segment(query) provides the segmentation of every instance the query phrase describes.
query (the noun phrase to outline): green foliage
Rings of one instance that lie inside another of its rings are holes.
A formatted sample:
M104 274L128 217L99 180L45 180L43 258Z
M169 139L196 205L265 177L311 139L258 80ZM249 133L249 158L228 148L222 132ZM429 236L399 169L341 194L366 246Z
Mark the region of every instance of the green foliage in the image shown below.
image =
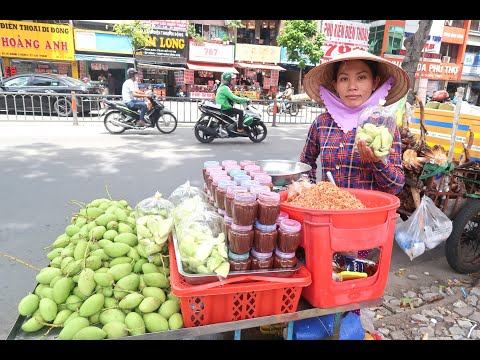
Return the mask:
M115 24L113 28L116 34L128 37L133 50L134 54L139 50L147 46L150 42L151 37L150 36L151 26L146 24L139 20L134 20L127 22L127 21Z
M187 30L187 35L195 42L200 43L198 44L202 44L205 42L206 38L197 33L195 27L193 23L189 23Z
M225 20L225 26L230 29L235 29L242 26L242 21L240 20Z
M284 27L277 39L278 46L279 45L287 48L288 58L291 61L298 62L301 69L305 69L306 62L301 55L307 56L312 64L318 64L323 55L323 51L321 48L325 39L325 35L321 32L317 31L317 20L287 20Z

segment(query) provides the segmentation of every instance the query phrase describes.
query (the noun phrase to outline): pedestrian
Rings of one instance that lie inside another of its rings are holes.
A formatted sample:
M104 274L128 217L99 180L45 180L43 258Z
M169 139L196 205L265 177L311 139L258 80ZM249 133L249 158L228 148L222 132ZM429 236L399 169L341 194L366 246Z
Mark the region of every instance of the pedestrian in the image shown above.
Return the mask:
M114 95L115 95L116 91L116 81L115 77L113 77L112 73L109 71L107 74L107 86L106 91L107 89L107 94Z
M213 93L215 94L219 86L220 82L220 80L216 79L215 80L213 87Z
M106 79L103 73L102 73L98 76L98 80L102 85L106 80Z
M132 68L128 68L127 73L128 79L123 83L122 90L122 101L126 103L127 106L133 109L140 110L140 114L139 119L136 124L138 126L146 126L146 122L144 120L145 113L147 112L147 105L144 100L145 94L139 90L137 77L138 71Z

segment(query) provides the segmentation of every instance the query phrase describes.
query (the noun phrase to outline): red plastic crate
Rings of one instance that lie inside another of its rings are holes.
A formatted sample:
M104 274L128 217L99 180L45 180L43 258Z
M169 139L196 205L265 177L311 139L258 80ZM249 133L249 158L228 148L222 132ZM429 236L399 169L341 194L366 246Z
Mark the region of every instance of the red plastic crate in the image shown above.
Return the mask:
M288 195L287 191L281 191L281 211L288 213L290 218L299 221L302 225L301 245L305 251L305 266L310 271L312 278L312 283L303 289L302 296L313 306L320 308L327 308L380 298L383 294L388 277L394 236L394 231L397 217L396 210L400 204L398 197L383 192L372 190L342 188L357 197L367 208L363 209L343 210L326 210L306 209L284 203ZM367 250L377 247L380 249L378 267L375 274L366 278L337 282L332 279L332 258L335 252Z
M279 314L296 312L303 288L311 283L311 274L302 264L292 277L247 276L240 276L206 284L194 285L187 284L178 271L173 244L169 240L170 268L170 277L172 293L180 298L181 310L185 327L193 327L218 323L235 321Z

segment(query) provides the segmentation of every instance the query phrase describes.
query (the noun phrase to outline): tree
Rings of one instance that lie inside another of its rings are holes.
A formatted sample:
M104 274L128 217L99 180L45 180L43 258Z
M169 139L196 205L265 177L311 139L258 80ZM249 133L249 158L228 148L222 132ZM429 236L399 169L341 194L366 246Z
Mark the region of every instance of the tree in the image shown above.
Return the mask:
M137 68L136 57L136 52L143 50L146 46L150 44L151 38L150 34L152 27L151 25L148 25L139 20L132 20L115 24L113 28L116 34L119 35L125 36L129 39L133 52L134 65L135 69Z
M410 90L407 96L407 102L414 105L415 99L414 91L415 81L415 75L418 63L422 53L422 51L429 35L433 20L420 20L419 22L417 31L411 36L407 37L404 42L406 50L406 54L402 62L401 67L408 73L410 80Z
M225 20L225 25L229 30L229 40L232 41L236 42L237 34L236 30L237 28L242 26L242 21L240 20Z
M322 46L325 39L325 35L317 30L317 20L286 20L284 28L276 39L279 46L286 47L288 59L293 62L297 62L300 69L299 76L298 89L300 94L302 88L302 72L306 65L306 56L312 64L317 64L323 56Z

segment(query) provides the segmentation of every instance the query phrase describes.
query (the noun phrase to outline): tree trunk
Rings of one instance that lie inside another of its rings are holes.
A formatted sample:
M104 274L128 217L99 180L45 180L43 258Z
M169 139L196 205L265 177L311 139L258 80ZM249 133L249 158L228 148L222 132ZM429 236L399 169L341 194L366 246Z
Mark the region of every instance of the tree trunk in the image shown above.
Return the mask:
M430 31L433 21L434 20L420 20L419 22L417 31L411 36L405 39L404 43L406 50L406 54L402 62L401 67L408 73L410 80L410 90L407 97L407 101L412 105L415 101L414 89L415 87L415 75L418 63L420 59L422 52Z
M297 87L298 91L297 93L300 94L303 92L302 85L302 73L303 69L302 68L298 68L300 69L299 73L298 88Z

